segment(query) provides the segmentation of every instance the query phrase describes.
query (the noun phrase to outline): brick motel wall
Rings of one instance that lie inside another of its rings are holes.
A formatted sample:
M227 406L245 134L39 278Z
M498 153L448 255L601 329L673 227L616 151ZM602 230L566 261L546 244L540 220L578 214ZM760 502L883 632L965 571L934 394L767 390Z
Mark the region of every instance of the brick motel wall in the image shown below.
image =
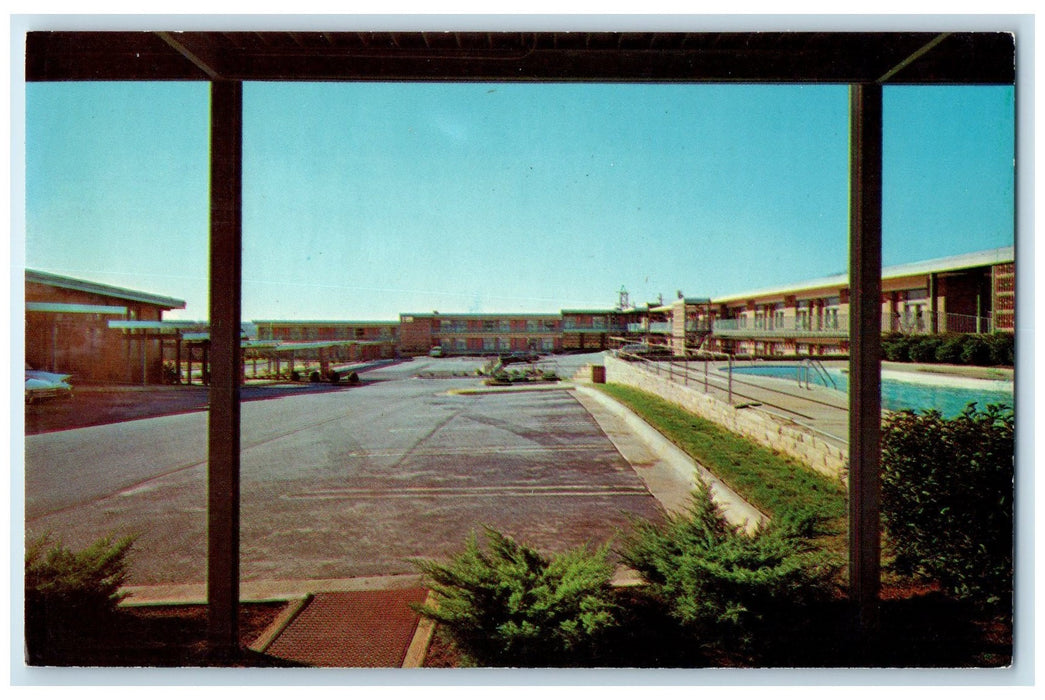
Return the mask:
M831 478L847 479L848 470L848 450L831 444L814 434L770 416L747 410L738 410L723 401L694 389L677 384L626 361L607 356L604 360L608 382L621 384L646 391L758 443L794 458L814 470Z

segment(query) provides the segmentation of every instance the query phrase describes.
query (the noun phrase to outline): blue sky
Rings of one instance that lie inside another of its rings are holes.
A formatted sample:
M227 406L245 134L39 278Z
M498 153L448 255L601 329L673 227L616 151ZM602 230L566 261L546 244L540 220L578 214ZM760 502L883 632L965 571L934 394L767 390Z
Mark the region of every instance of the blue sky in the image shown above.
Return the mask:
M711 297L844 272L848 241L848 94L846 86L418 84L263 84L244 86L244 319L391 319L409 311L556 311L565 307L611 307L622 285L637 303L686 294ZM188 308L170 317L207 317L207 84L61 84L29 84L26 89L26 266L186 299ZM1013 243L1014 111L1012 88L896 88L885 90L883 259L889 265L1008 245Z

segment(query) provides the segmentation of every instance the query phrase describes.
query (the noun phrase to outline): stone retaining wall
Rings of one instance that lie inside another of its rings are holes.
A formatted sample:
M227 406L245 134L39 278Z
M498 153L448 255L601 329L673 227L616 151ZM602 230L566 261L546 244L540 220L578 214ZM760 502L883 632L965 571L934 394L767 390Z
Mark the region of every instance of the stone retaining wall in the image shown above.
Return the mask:
M750 409L738 409L715 397L671 381L630 362L608 356L604 359L608 382L630 386L656 395L727 429L794 458L826 476L843 479L847 477L848 453L846 448L834 445L794 423Z

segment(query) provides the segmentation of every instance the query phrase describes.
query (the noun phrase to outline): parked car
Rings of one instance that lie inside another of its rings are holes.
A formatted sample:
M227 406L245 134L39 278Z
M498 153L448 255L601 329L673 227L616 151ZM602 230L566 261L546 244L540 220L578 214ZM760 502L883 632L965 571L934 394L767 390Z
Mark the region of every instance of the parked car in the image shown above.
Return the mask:
M430 349L429 354L430 357L443 357L444 355L443 350L441 346L435 346Z
M68 381L72 375L33 370L27 367L25 371L25 403L32 403L38 399L67 397L72 395L72 388Z
M518 351L514 352L500 354L499 358L502 365L506 365L514 363L527 363L539 361L540 357L538 353L531 351Z

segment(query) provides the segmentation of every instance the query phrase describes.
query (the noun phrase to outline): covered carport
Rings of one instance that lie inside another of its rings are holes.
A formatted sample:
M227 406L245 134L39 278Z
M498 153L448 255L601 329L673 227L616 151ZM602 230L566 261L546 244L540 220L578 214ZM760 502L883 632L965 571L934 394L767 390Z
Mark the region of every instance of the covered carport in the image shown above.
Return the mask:
M705 33L525 32L29 32L25 78L29 81L113 80L190 80L211 82L210 320L211 386L209 437L209 562L210 644L219 653L237 645L239 510L239 426L242 188L242 86L244 81L485 81L792 83L830 82L850 85L850 348L850 586L860 630L874 629L879 585L880 337L882 178L882 88L887 85L1013 84L1015 80L1015 38L1009 33L875 32L709 32Z
M331 340L322 341L287 342L283 341L251 341L243 346L254 358L264 358L268 365L268 371L271 376L292 378L297 370L297 362L302 361L306 370L310 367L310 362L317 362L319 375L324 380L332 378L332 371L337 367L360 359L358 350L367 347L380 347L383 341ZM345 350L350 357L343 357Z

